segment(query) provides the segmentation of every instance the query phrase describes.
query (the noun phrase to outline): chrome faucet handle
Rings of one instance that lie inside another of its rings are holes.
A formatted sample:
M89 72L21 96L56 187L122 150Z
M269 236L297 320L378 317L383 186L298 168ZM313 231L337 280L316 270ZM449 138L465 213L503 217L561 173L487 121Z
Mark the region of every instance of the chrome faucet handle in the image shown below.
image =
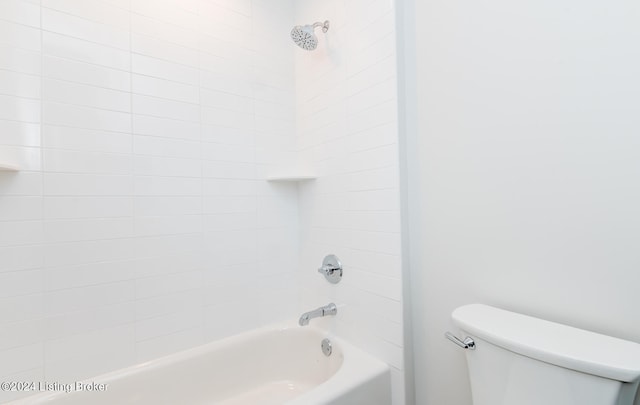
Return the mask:
M331 254L326 256L323 261L322 266L318 270L319 273L323 274L328 281L333 284L337 283L341 280L343 272L342 266L339 260L336 256Z

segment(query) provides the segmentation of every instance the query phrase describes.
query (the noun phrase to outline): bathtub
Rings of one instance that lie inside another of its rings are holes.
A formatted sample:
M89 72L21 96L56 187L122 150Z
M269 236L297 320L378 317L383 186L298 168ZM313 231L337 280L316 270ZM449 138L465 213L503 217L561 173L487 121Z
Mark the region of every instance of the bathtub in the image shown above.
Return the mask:
M282 326L258 329L87 380L80 384L63 382L47 382L54 392L45 392L11 402L12 405L43 404L60 405L167 404L202 405L206 404L229 405L312 405L321 404L344 405L389 405L391 401L390 374L387 365L338 338L328 336L332 345L332 355L326 356L320 347L326 333L312 327Z

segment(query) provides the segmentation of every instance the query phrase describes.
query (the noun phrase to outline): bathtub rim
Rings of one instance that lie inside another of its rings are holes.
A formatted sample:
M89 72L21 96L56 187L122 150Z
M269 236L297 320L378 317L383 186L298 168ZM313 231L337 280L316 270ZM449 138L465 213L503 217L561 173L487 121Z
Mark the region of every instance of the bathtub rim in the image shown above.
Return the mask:
M335 335L331 331L312 325L302 327L291 321L271 324L212 341L201 345L168 354L157 358L77 381L83 383L111 384L119 380L164 367L180 361L186 361L222 348L230 344L241 344L247 341L255 340L257 336L269 333L284 333L288 330L304 329L318 334L319 342L324 338L329 338L333 344L339 348L343 358L341 364L334 374L313 388L286 402L286 405L326 404L350 391L354 388L372 379L381 378L388 380L388 388L390 396L390 369L388 365L365 351ZM45 404L68 393L57 391L38 393L3 403L7 405L32 405Z

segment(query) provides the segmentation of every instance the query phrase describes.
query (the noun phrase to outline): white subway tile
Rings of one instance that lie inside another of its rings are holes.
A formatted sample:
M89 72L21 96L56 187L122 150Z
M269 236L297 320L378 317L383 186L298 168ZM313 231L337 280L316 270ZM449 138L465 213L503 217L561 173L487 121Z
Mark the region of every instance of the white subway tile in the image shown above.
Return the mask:
M220 108L243 113L253 113L253 102L252 98L238 95L221 91L216 91L202 88L200 91L201 103L203 106Z
M134 196L199 196L201 193L201 178L175 177L157 177L135 176L134 181Z
M256 165L252 163L244 163L213 161L203 161L202 172L203 177L208 178L231 179L256 179L257 177Z
M248 48L240 47L233 43L202 33L199 34L199 45L198 47L200 51L211 56L216 56L235 61L236 63L245 67L251 64L253 60L254 51Z
M353 133L373 128L377 126L387 124L393 122L397 122L397 105L395 100L391 100L360 112L351 116L348 122L348 129L350 133Z
M133 119L133 131L135 134L156 136L177 139L196 140L200 140L200 125L196 123L184 121L134 114Z
M135 298L135 290L133 281L125 281L121 282L88 286L81 288L74 288L52 291L46 293L44 298L45 306L45 315L52 316L75 311L79 311L122 302L131 301Z
M340 308L341 321L347 323L356 323L372 337L378 338L398 346L402 348L403 342L402 323L399 321L403 318L394 321L383 319L376 313L372 312L369 308L359 306L355 304L351 304Z
M203 194L209 196L256 196L258 193L259 185L257 184L261 181L256 180L238 179L203 179Z
M206 160L210 160L243 163L250 163L255 162L256 157L255 152L252 148L241 145L228 145L216 143L202 143L202 158Z
M44 198L44 217L47 219L73 219L97 217L105 218L112 217L124 217L133 215L133 200L131 196L103 196L95 197L77 196L73 197L61 196L48 196Z
M250 32L252 27L251 17L242 12L239 12L231 8L208 2L201 2L200 15L206 21L213 25L218 24L225 24L245 32Z
M44 178L44 191L45 195L62 196L78 196L82 195L91 196L118 196L131 195L133 188L133 182L131 176L121 175L76 174L68 173L45 173Z
M43 324L41 319L34 319L28 320L20 319L18 322L6 323L2 321L3 332L0 336L0 350L3 350L26 345L42 341L43 331ZM39 302L37 298L30 305ZM0 307L0 310L4 310L5 307Z
M40 31L38 28L31 27L24 25L7 21L0 20L0 43L25 50L37 51L39 52L42 48L41 44Z
M196 311L203 307L203 299L199 290L185 290L166 294L159 296L140 299L136 301L136 318L138 321L175 313L179 313L185 311Z
M202 140L206 142L211 142L224 144L241 145L252 146L254 142L255 136L254 132L250 129L228 127L216 125L206 125L202 125Z
M402 319L403 306L402 302L367 291L362 290L356 286L345 284L344 287L336 291L335 300L341 302L348 302L352 305L358 306L361 310L367 308L376 308L376 314L378 318L397 323ZM348 257L341 252L340 258L347 263L349 263Z
M34 170L34 171L41 170L41 149L36 147L7 146L3 146L0 150L0 161L9 164L14 165L23 171Z
M159 197L151 196L149 197L135 197L134 202L134 211L136 218L148 216L177 215L196 215L202 213L202 198L199 196L163 196Z
M202 325L202 321L203 315L202 311L186 310L141 320L136 323L136 341L143 341L185 330L194 328Z
M251 114L218 108L206 107L202 107L202 122L205 124L248 130L252 130L254 127L254 116Z
M185 121L189 121L195 123L199 123L200 115L200 105L178 101L170 100L166 99L135 94L133 96L133 114L139 114Z
M131 260L117 260L115 261L109 261L68 266L47 268L43 278L49 291L63 290L75 288L128 281L134 279L135 266L135 261ZM127 309L132 310L132 305ZM107 313L111 313L110 309Z
M131 59L130 53L124 50L67 36L61 35L53 32L43 31L42 35L43 43L42 45L44 54L93 64L115 69L119 69L125 71L129 71L130 67Z
M16 271L34 269L41 267L44 263L42 246L12 246L10 247L4 247L0 248L0 257L2 257L2 263L0 266L0 272Z
M43 189L42 172L35 172L21 171L10 176L0 176L0 187L2 187L3 195L7 196L26 195L42 195Z
M233 77L228 74L206 71L201 71L201 86L206 89L228 93L243 97L252 97L252 83L246 80L247 79Z
M43 226L42 221L5 221L0 228L0 246L10 246L28 244L37 244L42 242L44 237L43 232Z
M44 229L46 241L50 243L79 241L103 239L108 239L125 238L133 236L133 220L130 218L106 218L92 219L53 220L44 220Z
M40 342L38 343L22 346L6 350L0 351L0 376L7 376L30 370L39 368L43 366L44 359L43 352L43 344ZM22 382L26 380L18 380Z
M42 8L42 26L43 30L76 38L91 42L125 50L129 49L130 44L128 26L126 30L99 23L47 8Z
M231 334L236 334L253 329L260 324L260 314L255 310L256 304L251 301L239 301L221 303L217 305L207 306L205 309L205 320L204 331L207 341L211 340L220 339Z
M206 232L214 231L254 229L258 223L257 214L256 212L240 212L236 213L229 213L205 215L203 218L203 227Z
M197 67L199 63L198 50L189 48L170 42L134 33L131 38L131 48L134 54L138 54L192 67Z
M134 53L132 56L132 72L139 74L153 77L182 83L194 86L198 86L199 82L199 73L197 68L184 65L185 64L175 63L160 59Z
M0 200L0 221L7 221L34 220L42 218L42 198L35 196L4 196Z
M7 145L35 147L39 147L41 143L40 140L40 125L36 123L29 123L17 121L0 120L0 132L2 135L0 138L0 144Z
M199 103L199 93L197 87L175 82L137 74L134 74L132 78L132 88L134 93L141 94L189 103Z
M23 295L40 293L44 290L43 277L43 272L40 268L36 270L30 270L14 271L0 272L0 298L4 298Z
M43 55L43 76L51 78L90 85L127 92L131 90L131 74L125 71L101 66L79 61L47 55Z
M251 49L252 41L252 36L249 30L240 29L224 23L223 21L212 25L210 19L204 16L199 16L198 27L200 32L219 39L233 44L240 47Z
M40 122L41 117L40 112L41 107L39 100L17 97L4 95L0 95L0 119L23 121L35 123Z
M73 105L49 102L44 102L42 109L43 111L43 124L59 125L80 128L119 132L131 132L131 115L127 113Z
M205 214L227 213L242 212L249 212L257 210L257 200L255 197L245 196L208 196L203 199L203 209Z
M384 60L389 57L395 55L395 36L391 33L375 44L366 48L361 51L347 57L347 74L350 76L354 75L366 69L366 68Z
M70 104L128 113L131 112L131 94L128 92L98 87L53 79L45 78L43 81L43 100L45 101Z
M151 217L151 216L136 218L134 231L136 236L154 236L163 235L186 234L191 234L201 232L203 227L201 216L193 215L173 216Z
M172 274L178 272L198 270L202 270L205 266L201 247L197 246L190 250L185 250L172 255L164 255L140 258L135 260L135 274L137 278L150 277L165 274Z
M41 52L22 49L4 45L0 43L0 69L4 69L11 70L28 74L39 75L41 72Z
M147 0L131 0L131 8L132 12L138 14L166 22L184 28L189 28L196 27L197 21L197 15L188 11L181 7L179 2Z
M0 94L28 98L40 98L40 79L38 76L9 71L0 71Z
M95 130L63 126L43 125L42 130L43 145L47 148L75 150L85 152L100 152L116 154L120 154L131 153L132 147L132 135L126 133Z
M51 9L59 11L95 22L108 25L123 30L128 30L130 18L130 13L126 10L129 5L129 0L86 1L64 0L42 0L42 6L47 9Z
M252 16L252 4L253 4L251 0L209 0L209 2L214 3L229 10L231 10L245 15L246 16Z
M155 39L194 49L198 49L199 41L199 36L197 32L188 28L182 28L178 26L170 24L141 15L137 14L131 14L131 28L133 33L155 38Z
M43 153L44 169L49 172L76 173L83 173L123 175L132 173L132 157L129 155L82 151L76 151L52 149L45 149Z
M178 139L173 139L148 136L135 135L133 141L133 148L134 154L139 155L173 157L193 159L199 159L202 154L201 148L202 146L200 142Z
M350 96L347 100L347 110L349 114L356 114L367 109L391 100L395 101L397 97L396 90L396 81L395 76L391 78L383 81Z
M103 240L72 242L56 244L48 244L44 246L44 256L46 265L54 267L65 266L105 261L129 259L134 257L134 247L131 240L127 239L113 239L109 240Z
M16 296L0 298L0 322L3 326L3 335L5 330L8 329L7 324L40 319L44 314L44 301L42 291L27 295ZM26 337L24 343L18 341L12 342L13 346L40 340L40 335Z
M133 301L87 309L48 317L44 319L44 335L47 340L62 338L94 331L102 329L107 329L122 326L131 325L135 320L135 309ZM63 354L56 351L55 355Z
M139 237L133 240L135 250L138 257L168 256L182 254L186 252L191 252L202 248L202 236L199 232L192 234L166 235L147 237ZM174 273L180 271L180 269L175 269Z
M3 0L0 4L0 15L4 21L5 20L20 24L31 26L36 28L40 28L40 8L38 4L33 4L25 1L15 0Z
M203 279L202 270L188 272L183 272L172 274L140 279L136 280L136 298L143 299L187 291L197 290L202 284Z
M178 332L142 341L136 342L136 351L137 355L136 360L139 362L143 362L199 345L204 344L204 334L200 325L199 327Z

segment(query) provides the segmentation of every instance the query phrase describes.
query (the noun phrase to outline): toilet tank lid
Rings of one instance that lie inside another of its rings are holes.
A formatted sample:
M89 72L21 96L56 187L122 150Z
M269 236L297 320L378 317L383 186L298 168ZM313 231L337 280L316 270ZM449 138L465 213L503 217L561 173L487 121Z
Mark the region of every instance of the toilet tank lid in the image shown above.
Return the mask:
M545 362L582 372L624 382L632 382L640 379L640 344L552 322L480 304L470 304L455 309L452 314L453 321L464 331L486 341L516 353ZM479 351L481 346L477 345Z

